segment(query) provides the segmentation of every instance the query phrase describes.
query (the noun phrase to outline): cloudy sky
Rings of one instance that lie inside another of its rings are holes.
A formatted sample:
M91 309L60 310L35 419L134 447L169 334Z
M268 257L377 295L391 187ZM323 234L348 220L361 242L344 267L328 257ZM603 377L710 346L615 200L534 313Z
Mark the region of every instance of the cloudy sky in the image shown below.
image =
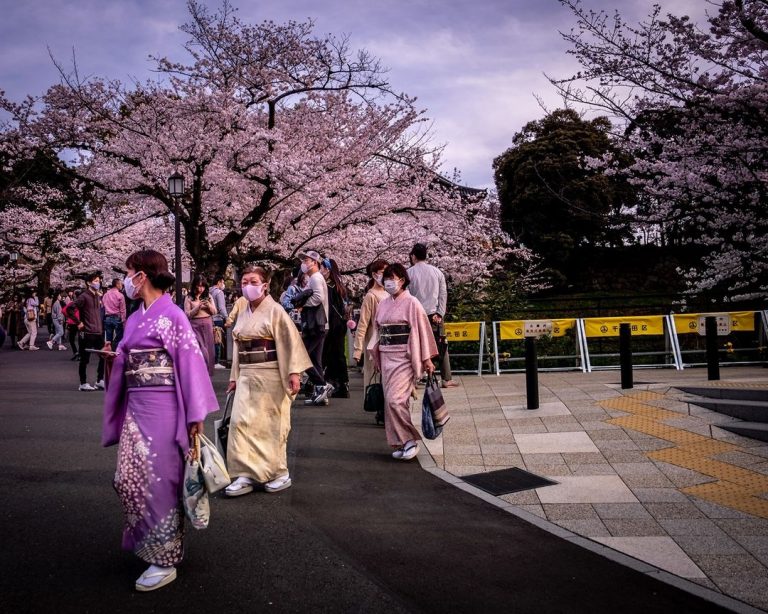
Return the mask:
M256 22L268 19L277 21L314 19L317 33L349 34L353 47L369 49L390 69L389 78L394 87L415 97L434 122L435 141L446 144L443 172L459 169L464 184L480 187L492 186L491 160L507 148L514 133L527 122L543 115L534 95L541 97L550 108L556 108L559 101L543 75L566 76L576 69L559 34L573 25L570 13L555 0L232 0L243 20ZM69 64L74 50L82 73L120 79L146 78L152 65L146 57L151 54L183 59L181 45L186 38L177 29L186 19L186 0L0 0L0 88L13 98L39 94L59 79L47 49L60 61ZM624 16L640 18L649 12L653 0L584 0L587 6L612 11L618 8ZM702 15L704 0L660 0L666 11ZM204 0L211 7L219 6L219 0Z

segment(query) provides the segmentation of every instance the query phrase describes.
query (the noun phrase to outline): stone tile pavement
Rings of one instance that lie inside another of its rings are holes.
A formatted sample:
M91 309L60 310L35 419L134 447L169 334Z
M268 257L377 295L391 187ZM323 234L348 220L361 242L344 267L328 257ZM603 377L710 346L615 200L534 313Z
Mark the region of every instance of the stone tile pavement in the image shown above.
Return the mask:
M707 385L705 369L643 371L643 380L656 382L621 391L618 371L540 373L540 409L526 410L525 374L461 378L461 387L443 390L452 418L439 439L424 443L436 466L456 477L514 467L555 480L556 485L504 495L495 503L530 513L561 528L690 581L768 611L768 444L736 436L716 426L734 419L691 405L675 385ZM708 385L768 388L768 370L760 368L723 368L720 381ZM420 421L420 403L414 403L414 421Z

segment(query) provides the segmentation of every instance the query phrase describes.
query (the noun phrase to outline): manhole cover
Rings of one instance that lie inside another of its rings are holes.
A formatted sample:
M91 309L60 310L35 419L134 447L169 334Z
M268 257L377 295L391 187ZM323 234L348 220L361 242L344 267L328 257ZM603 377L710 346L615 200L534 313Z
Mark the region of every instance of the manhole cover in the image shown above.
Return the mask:
M510 468L484 473L462 476L463 480L489 493L497 496L556 484L555 482L518 468Z

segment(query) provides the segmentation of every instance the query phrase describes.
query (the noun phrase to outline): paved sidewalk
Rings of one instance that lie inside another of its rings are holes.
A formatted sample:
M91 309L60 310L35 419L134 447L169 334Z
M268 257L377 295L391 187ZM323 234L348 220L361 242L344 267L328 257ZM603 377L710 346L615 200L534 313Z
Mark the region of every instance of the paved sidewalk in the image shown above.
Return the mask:
M681 372L668 370L635 371L635 379L656 383L639 384L632 390L621 391L619 372L540 373L540 409L526 410L525 374L461 378L461 388L443 390L453 418L440 438L426 445L437 467L457 477L515 466L559 482L555 485L501 496L505 505L513 504L512 513L530 514L678 576L768 610L768 444L732 434L715 426L734 419L689 404L675 385L707 385L705 369L692 369ZM722 368L722 380L709 385L768 388L768 370L760 368Z

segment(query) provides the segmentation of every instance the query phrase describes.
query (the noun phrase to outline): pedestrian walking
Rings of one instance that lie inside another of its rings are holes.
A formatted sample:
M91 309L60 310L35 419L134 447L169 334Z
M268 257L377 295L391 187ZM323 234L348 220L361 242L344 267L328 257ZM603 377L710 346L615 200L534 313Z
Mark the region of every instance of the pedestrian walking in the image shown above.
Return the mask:
M51 311L54 297L52 292L50 292L45 296L43 301L40 306L40 322L45 324L46 329L48 332L48 342L54 337L54 330Z
M122 339L124 323L127 317L126 308L126 301L122 291L123 289L123 283L121 279L116 278L112 280L111 288L102 296L102 303L104 310L104 328L106 341L110 343L116 349Z
M18 335L17 333L20 320L19 316L21 308L21 297L17 295L14 295L6 306L5 313L5 320L4 320L6 332L10 340L10 345L11 349L18 349L17 342Z
M227 464L230 475L234 480L224 491L229 496L238 496L251 492L255 484L262 484L267 492L277 492L292 486L287 463L287 441L291 426L290 413L292 400L299 391L301 373L313 366L298 331L284 308L269 295L269 275L262 267L249 266L244 269L241 281L244 296L248 303L239 313L233 329L233 360L228 391L235 391L227 447Z
M6 340L7 334L6 330L3 324L3 320L4 312L2 305L0 305L0 348L1 350Z
M216 309L210 296L208 283L204 277L198 274L193 278L190 290L184 301L184 310L190 321L208 366L209 375L213 375L215 354L213 324L212 316L216 313Z
M347 290L342 280L336 261L329 258L321 260L320 271L327 283L329 308L328 329L323 349L323 364L325 368L325 377L328 383L334 387L331 397L336 398L349 398L349 380L347 366L346 351L348 311L348 295Z
M100 274L94 273L85 277L87 288L80 293L76 299L65 307L65 314L76 324L78 332L79 367L80 391L91 391L105 388L104 375L104 360L102 356L98 356L96 384L87 383L87 370L91 354L88 350L100 350L105 344L101 311L101 297L99 293L101 286L101 279Z
M372 383L375 372L373 362L366 358L366 350L375 330L375 320L379 303L389 296L383 286L383 272L389 264L384 260L376 260L368 265L367 272L370 278L367 292L362 302L355 337L353 357L358 364L363 360L363 390Z
M404 267L397 262L388 266L383 273L384 288L390 296L379 303L376 318L376 328L368 348L381 374L385 400L385 429L388 444L393 448L392 457L401 460L410 460L417 455L420 435L412 421L410 413L410 404L415 385L422 374L431 374L435 368L431 360L438 353L427 315L421 304L408 290L410 280Z
M438 361L442 383L442 387L447 388L459 386L452 378L444 325L447 304L447 288L444 274L436 267L426 262L428 254L427 248L424 244L416 243L409 254L410 261L412 265L407 271L411 280L410 293L421 302L428 316L438 349L439 355Z
M74 303L76 295L73 291L68 292L66 302L64 308L65 324L69 342L73 355L71 359L73 361L79 359L79 353L78 344L79 332L78 328L79 316L76 305L72 306L74 317L68 316L69 305Z
M135 589L143 592L158 589L176 579L176 567L183 558L184 513L180 498L185 456L189 454L191 437L203 431L203 421L208 414L219 409L210 380L206 375L207 365L189 321L165 291L174 283L165 256L153 250L143 250L130 255L126 262L125 290L129 298L141 298L142 306L127 319L123 339L117 350L105 399L102 444L107 447L119 443L114 486L122 503L125 519L122 546L150 565L135 582Z
M27 297L24 302L24 325L27 333L20 339L17 345L21 350L40 350L35 344L37 339L38 333L39 302L36 291L32 291Z
M305 401L305 405L328 405L328 395L335 389L325 381L323 359L323 349L328 329L329 308L327 284L319 269L321 258L318 252L311 250L299 254L301 265L301 270L309 277L308 288L311 292L302 309L302 327L304 344L313 366L307 372L311 383L314 387L313 391Z
M226 338L225 325L228 314L226 307L226 299L224 291L225 285L225 281L223 277L217 276L210 290L210 294L215 310L212 320L214 328L214 348L215 352L214 363L214 369L222 369L227 368L222 364L222 360L226 359Z
M307 276L297 266L286 279L279 301L299 330L302 328L301 317L301 310L304 302L300 298L307 285Z
M53 350L55 345L59 351L63 351L67 350L66 346L63 344L64 326L64 321L65 319L63 310L65 303L60 293L51 304L51 321L54 332L54 336L47 343L48 349Z

